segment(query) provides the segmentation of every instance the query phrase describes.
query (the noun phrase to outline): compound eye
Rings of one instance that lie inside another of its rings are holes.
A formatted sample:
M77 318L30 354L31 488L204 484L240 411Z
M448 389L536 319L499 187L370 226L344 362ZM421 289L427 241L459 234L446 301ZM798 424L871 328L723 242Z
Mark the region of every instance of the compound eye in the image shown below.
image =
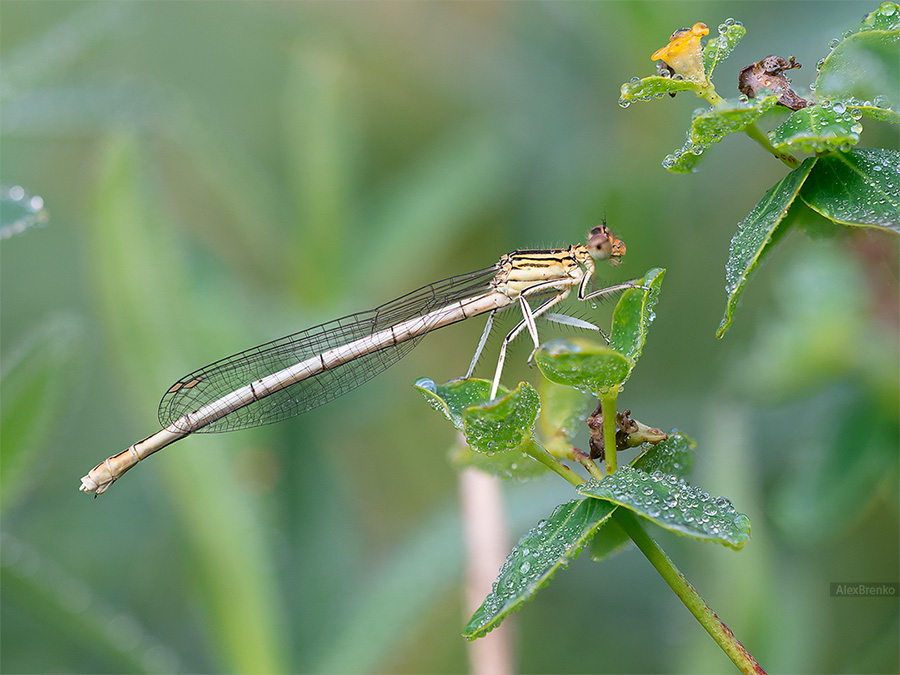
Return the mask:
M607 260L613 253L613 243L605 227L599 226L590 231L592 232L587 245L591 255L596 260Z

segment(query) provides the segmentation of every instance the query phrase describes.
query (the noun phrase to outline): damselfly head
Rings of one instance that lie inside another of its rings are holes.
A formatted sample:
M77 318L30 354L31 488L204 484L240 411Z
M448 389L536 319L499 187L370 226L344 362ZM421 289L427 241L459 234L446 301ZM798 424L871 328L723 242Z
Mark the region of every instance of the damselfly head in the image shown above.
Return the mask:
M588 240L587 247L591 255L594 260L604 260L613 266L617 266L627 250L623 241L616 238L605 224L594 227L590 232Z

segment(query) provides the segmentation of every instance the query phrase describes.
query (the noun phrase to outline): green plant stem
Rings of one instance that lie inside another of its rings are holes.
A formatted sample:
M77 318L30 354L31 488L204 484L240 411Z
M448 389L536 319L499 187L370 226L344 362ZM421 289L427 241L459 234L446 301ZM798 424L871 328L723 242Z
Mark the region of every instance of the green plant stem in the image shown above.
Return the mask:
M615 510L613 517L629 536L679 598L742 673L749 674L765 675L765 672L756 660L736 638L732 632L717 616L659 546L646 532L631 511L621 507Z
M522 446L522 451L543 464L555 472L575 486L579 486L584 484L585 480L567 466L558 461L553 455L539 444L532 440Z
M584 453L577 453L574 457L575 460L582 464L591 476L593 478L599 482L605 478L605 474L590 457L590 456Z
M696 95L709 103L714 107L718 107L725 103L725 99L718 95L711 84L705 87L703 86L698 87L696 91Z
M788 153L782 152L773 147L766 136L755 124L751 123L745 129L745 133L752 139L758 142L764 149L772 154L792 169L797 167L801 163L797 159Z
M601 409L603 417L603 435L606 473L611 474L615 472L617 468L616 441L616 408L617 390L601 396Z

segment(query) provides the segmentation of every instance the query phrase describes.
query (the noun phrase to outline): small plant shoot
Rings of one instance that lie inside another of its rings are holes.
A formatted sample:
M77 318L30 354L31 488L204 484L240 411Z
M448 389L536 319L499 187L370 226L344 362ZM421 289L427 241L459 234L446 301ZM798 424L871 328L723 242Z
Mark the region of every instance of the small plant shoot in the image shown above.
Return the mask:
M600 561L625 549L630 541L647 551L653 564L734 662L745 672L762 672L732 634L717 630L718 620L665 555L654 554L643 529L651 523L677 535L739 549L750 539L750 521L724 497L717 497L686 482L697 444L677 430L667 434L633 419L630 410L616 413L616 400L637 364L653 321L665 270L653 269L622 294L613 312L608 345L580 338L547 342L534 353L534 361L550 384L542 387L548 395L549 412L538 422L541 405L536 389L523 382L513 392L501 391L498 399L486 400L491 384L483 380L461 380L439 385L425 378L415 384L431 405L464 434L473 454L488 457L489 463L466 462L505 477L524 477L527 464L547 467L572 484L577 498L562 504L525 534L509 554L489 595L471 617L462 634L471 641L485 635L530 599L590 544L592 560ZM591 454L571 447L574 419L587 420L591 437ZM616 469L616 452L635 447L641 448L630 464ZM592 417L584 418L584 391L599 399L600 404ZM605 473L593 460L605 461ZM575 472L579 463L588 476ZM563 396L561 387L575 393Z
M747 31L740 22L730 19L717 26L718 35L701 42L711 33L705 23L674 32L668 44L650 56L658 65L658 74L632 80L621 86L621 106L689 91L710 105L695 110L685 144L665 157L663 167L674 173L694 173L706 151L729 134L743 132L792 171L776 183L740 224L731 242L726 268L726 310L715 335L722 337L731 324L745 285L763 257L793 226L820 217L832 223L835 234L844 227L874 228L895 234L900 234L900 152L895 148L858 148L865 118L888 124L900 124L900 67L896 52L900 34L900 7L894 2L884 2L857 26L829 44L829 53L816 64L816 79L807 93L796 90L788 75L803 67L791 56L761 54L755 62L743 66L736 80L737 97L729 98L731 86L716 88L712 74ZM758 125L775 124L768 132Z

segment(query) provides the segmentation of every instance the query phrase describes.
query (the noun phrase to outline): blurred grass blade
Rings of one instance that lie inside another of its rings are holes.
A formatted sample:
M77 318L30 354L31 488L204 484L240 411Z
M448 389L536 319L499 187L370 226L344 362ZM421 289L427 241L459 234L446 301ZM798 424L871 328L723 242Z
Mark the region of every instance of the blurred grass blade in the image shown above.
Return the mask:
M54 642L79 645L82 652L91 654L91 662L100 657L109 668L125 673L151 673L174 672L181 670L179 661L173 650L150 635L136 616L123 611L122 607L113 607L101 603L86 585L50 559L43 556L25 542L4 534L0 540L2 578L4 603L17 608L27 608L28 616L54 635Z
M181 372L177 334L187 340L202 334L201 314L191 315L189 266L179 260L178 249L158 215L158 202L142 192L141 187L150 183L141 170L145 159L137 142L128 136L108 139L98 174L94 216L89 220L95 289L101 304L104 333L110 336L117 364L147 415L144 424L152 426L157 394L155 385ZM276 672L285 670L278 617L283 613L273 581L274 565L263 539L264 522L240 484L240 477L226 465L227 457L222 450L202 456L190 448L182 448L148 462L140 471L162 471L169 496L185 530L184 538L195 557L196 582L209 610L210 630L225 659L222 669L241 672ZM220 436L219 446L227 446L231 441ZM85 460L89 464L97 459L93 455ZM150 480L149 473L139 479Z
M100 42L114 36L123 39L132 25L134 5L130 3L91 3L83 6L71 5L76 9L67 13L58 24L39 34L37 38L17 46L14 50L3 55L3 71L2 92L4 100L13 99L46 80L53 80L70 71L75 63Z
M287 229L292 238L287 247L295 261L290 265L290 284L294 296L314 305L324 304L335 296L344 297L347 291L343 275L332 274L334 260L331 255L322 255L338 244L350 243L361 233L350 231L355 190L356 148L360 146L357 119L359 85L352 64L340 50L313 46L294 49L286 78L283 111L289 177L291 182L289 192L294 198L293 221L298 226Z
M355 280L384 296L398 289L392 287L381 290L378 285L393 281L384 272L384 261L395 259L398 251L403 251L403 270L412 278L429 279L433 276L435 255L459 241L462 228L471 228L476 219L505 198L512 173L518 170L518 156L497 140L504 134L487 122L474 128L464 127L453 129L424 150L420 159L392 179L373 196L366 213L359 216L378 237L367 242L367 254L357 259Z
M41 479L35 469L40 456L47 450L50 439L63 423L65 417L64 413L75 400L75 364L80 361L83 347L83 332L81 322L69 316L58 316L46 321L26 339L13 354L4 356L2 374L0 378L0 427L2 434L3 449L0 453L0 504L5 510L30 482Z

